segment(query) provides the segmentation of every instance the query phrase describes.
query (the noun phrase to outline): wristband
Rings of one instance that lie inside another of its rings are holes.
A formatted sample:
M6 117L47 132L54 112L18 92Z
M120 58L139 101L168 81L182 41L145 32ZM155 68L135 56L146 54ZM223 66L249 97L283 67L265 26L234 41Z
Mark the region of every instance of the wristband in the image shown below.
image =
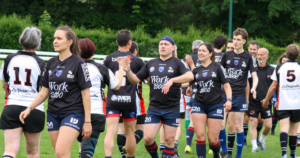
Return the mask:
M27 107L30 108L31 111L34 109L30 106Z
M87 123L92 123L90 122L84 122Z
M119 71L120 70L126 71L125 70L123 67L119 67Z
M248 104L249 104L249 102L245 102Z
M128 73L132 70L130 69L124 72Z

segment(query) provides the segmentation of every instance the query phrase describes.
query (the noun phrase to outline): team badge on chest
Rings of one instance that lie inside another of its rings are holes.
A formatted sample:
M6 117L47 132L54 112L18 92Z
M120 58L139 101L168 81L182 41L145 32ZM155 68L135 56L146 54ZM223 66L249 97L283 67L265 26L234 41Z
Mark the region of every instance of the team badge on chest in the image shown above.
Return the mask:
M234 64L237 65L238 65L239 61L240 60L234 60Z
M159 72L160 72L164 71L164 67L159 67Z
M203 75L203 77L206 77L208 73L206 72L204 72Z
M227 60L226 64L228 64L228 66L231 62L231 60Z
M151 67L150 70L150 72L153 72L154 71L154 67Z
M50 69L48 72L49 76L53 73L52 72Z
M56 73L57 78L58 77L62 74L62 70L57 70Z

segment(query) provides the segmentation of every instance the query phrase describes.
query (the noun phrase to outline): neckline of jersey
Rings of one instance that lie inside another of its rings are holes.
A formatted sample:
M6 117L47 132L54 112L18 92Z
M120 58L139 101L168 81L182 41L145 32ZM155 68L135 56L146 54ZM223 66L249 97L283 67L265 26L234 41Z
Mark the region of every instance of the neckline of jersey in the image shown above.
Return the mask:
M18 52L16 53L27 55L29 55L32 56L37 54L34 52L26 52L22 50L18 50Z
M175 58L176 57L172 56L171 57L165 60L162 60L159 56L158 58L159 60L164 62L170 60L171 58Z
M59 54L57 57L57 61L58 59L59 63L62 63L67 61L73 57L74 56L73 52L72 55L64 60L62 62L59 58Z

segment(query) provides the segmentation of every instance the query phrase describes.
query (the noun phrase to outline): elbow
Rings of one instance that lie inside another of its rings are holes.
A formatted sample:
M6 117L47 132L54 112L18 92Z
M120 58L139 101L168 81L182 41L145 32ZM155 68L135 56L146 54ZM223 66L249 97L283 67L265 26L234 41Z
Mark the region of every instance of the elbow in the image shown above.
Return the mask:
M189 72L189 77L188 75L189 81L190 81L194 80L194 76L192 72Z

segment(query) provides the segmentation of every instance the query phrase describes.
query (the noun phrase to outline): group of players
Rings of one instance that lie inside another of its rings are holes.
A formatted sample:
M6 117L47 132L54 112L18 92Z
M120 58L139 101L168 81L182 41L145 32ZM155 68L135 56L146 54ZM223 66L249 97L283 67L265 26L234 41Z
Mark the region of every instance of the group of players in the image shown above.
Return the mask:
M77 139L80 144L80 158L93 157L100 133L105 131L105 123L107 127L104 143L105 158L111 158L113 153L114 139L117 133L117 143L122 157L131 158L135 157L136 144L144 138L145 147L152 158L159 158L158 148L155 138L160 129L162 158L171 158L179 155L177 149L185 102L187 111L187 131L185 152L190 153L194 131L196 135L196 150L198 158L206 158L206 134L214 158L231 158L235 139L235 130L237 134L237 147L236 158L241 158L243 146L247 144L246 140L250 116L250 132L252 147L252 152L258 152L258 144L262 150L266 150L265 139L272 127L273 135L271 100L273 93L277 94L278 99L274 111L276 115L273 120L280 120L280 137L282 157L286 158L287 144L289 135L290 157L295 158L300 109L300 91L299 86L300 66L297 61L300 51L299 47L294 44L289 45L285 54L286 62L278 65L275 70L267 61L269 52L266 48L259 48L259 44L255 40L249 43L249 53L243 49L248 41L248 32L244 29L238 28L233 33L233 40L228 42L226 52L222 53L227 40L223 35L215 36L214 45L200 40L194 41L191 55L187 55L183 61L176 57L176 45L171 37L165 36L160 39L158 47L159 57L144 63L138 56L138 44L132 40L130 32L126 30L122 30L118 33L116 42L119 50L107 56L102 65L97 63L93 59L96 48L92 41L88 39L79 39L70 27L62 26L55 31L53 42L54 50L60 54L50 59L47 64L34 53L39 49L41 44L41 31L33 26L25 29L18 40L24 49L7 56L2 65L0 75L2 82L2 87L6 90L5 103L0 122L0 129L4 129L5 147L3 158L15 158L18 152L23 132L25 136L27 156L31 158L39 157L39 149L41 134L45 124L44 102L48 97L47 124L49 134L56 156L60 158L71 157L70 152L72 145ZM147 114L142 96L142 81L150 86L149 108ZM257 130L262 128L263 123L265 127L258 140ZM228 124L228 149L227 149L225 128ZM108 87L107 98L104 93L106 84Z

